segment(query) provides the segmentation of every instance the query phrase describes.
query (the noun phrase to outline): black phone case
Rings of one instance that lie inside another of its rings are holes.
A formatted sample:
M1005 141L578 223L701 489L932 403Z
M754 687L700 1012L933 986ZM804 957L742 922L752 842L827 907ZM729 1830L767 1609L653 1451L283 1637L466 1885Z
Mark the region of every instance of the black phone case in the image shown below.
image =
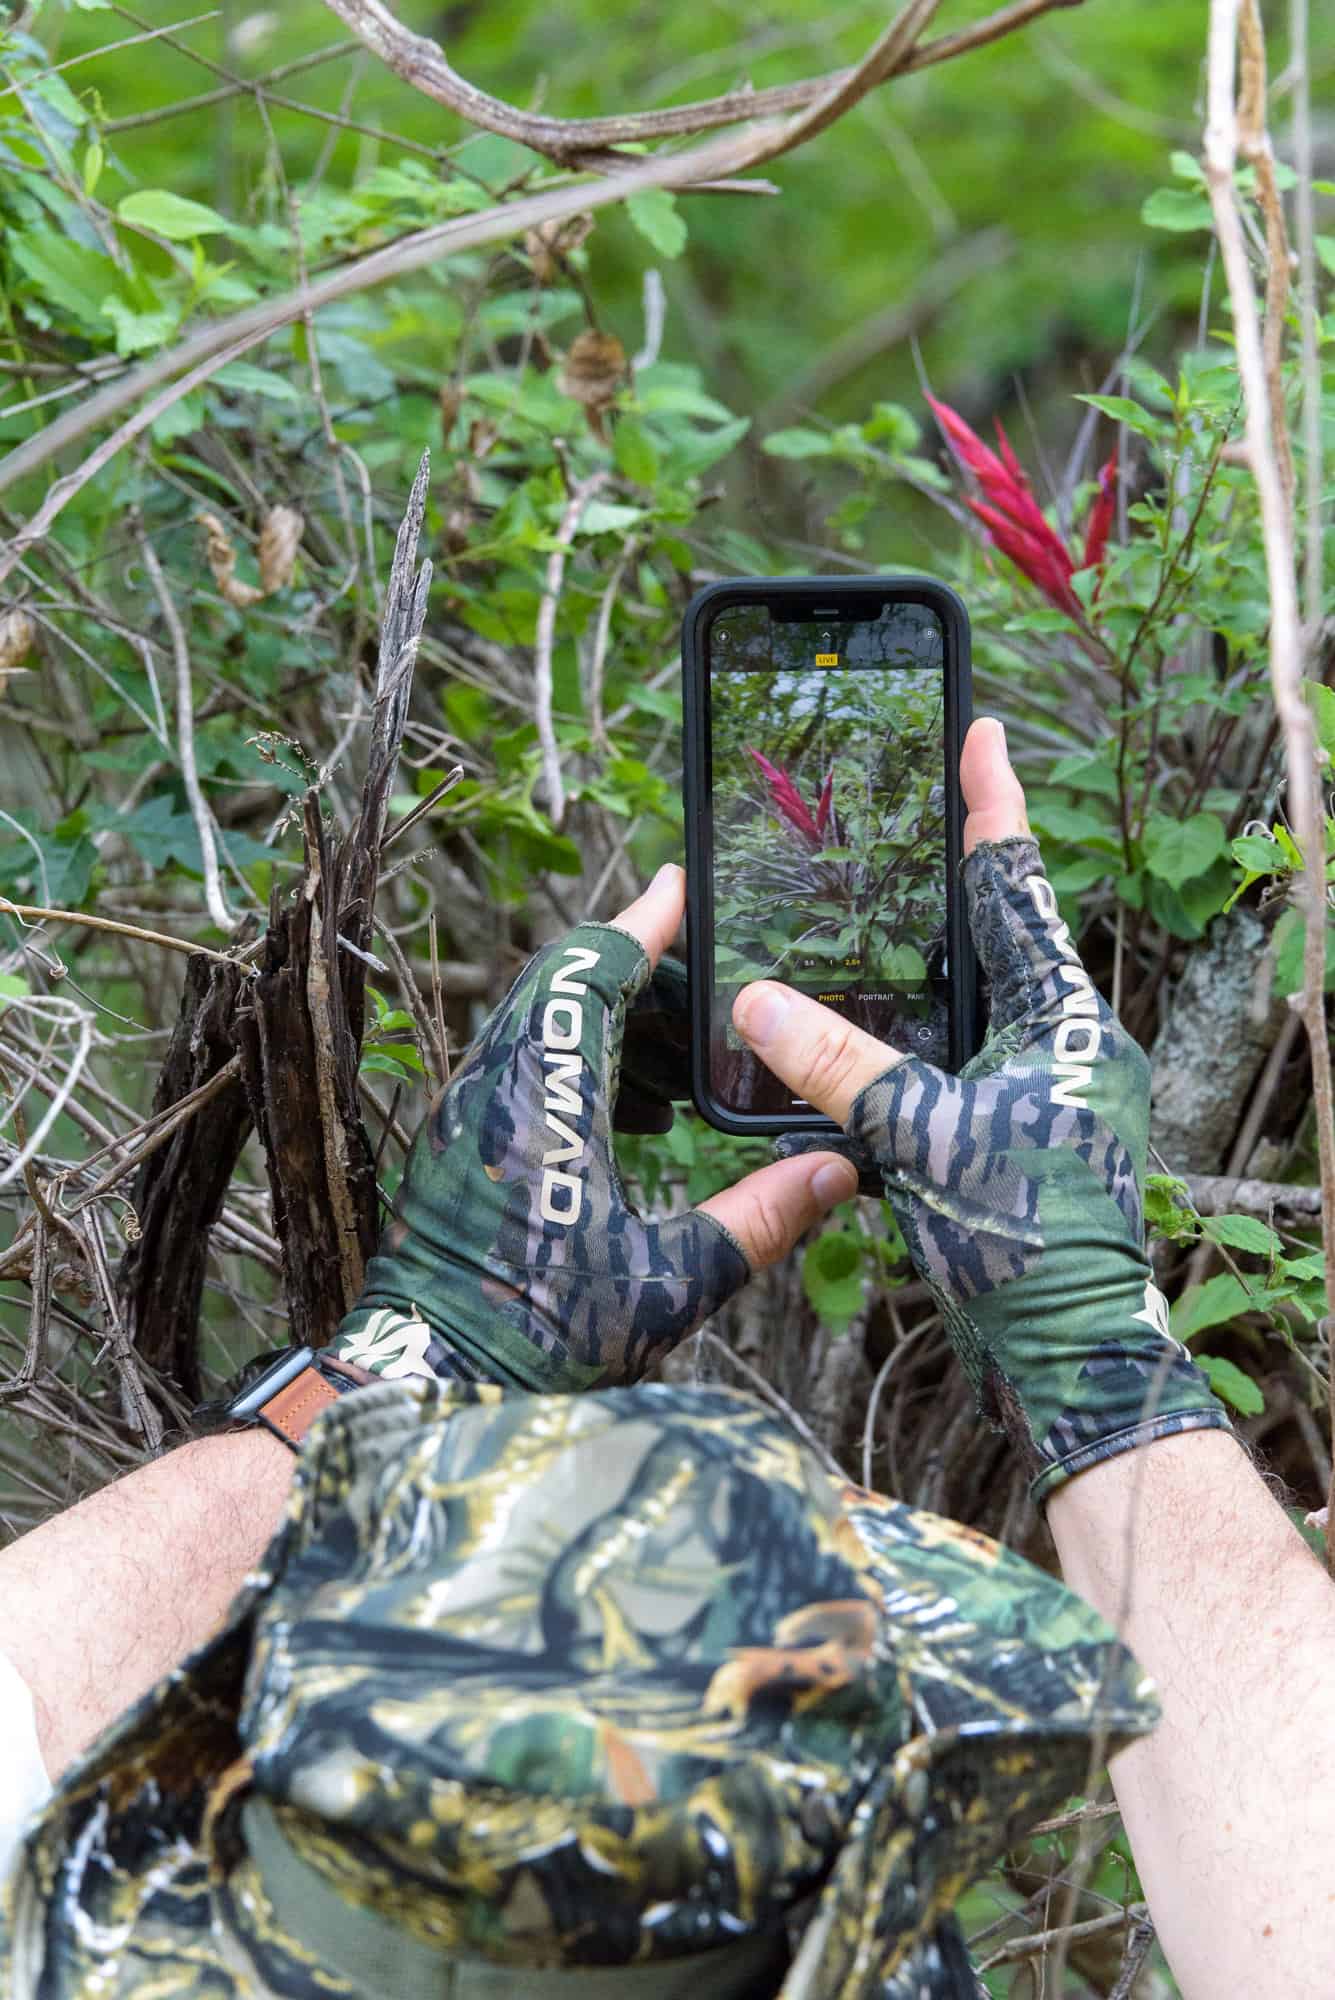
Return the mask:
M682 636L690 1056L692 1100L703 1117L720 1131L753 1135L840 1129L819 1113L738 1113L716 1102L709 1085L709 1024L712 1004L713 854L710 694L703 636L708 618L727 605L773 599L829 601L873 596L928 604L939 614L945 635L944 690L946 796L947 908L950 977L948 997L950 1068L956 1072L980 1046L982 1010L979 969L967 922L961 872L964 810L958 775L959 752L972 716L970 629L966 607L955 592L934 578L897 576L740 578L713 583L694 595L684 614Z

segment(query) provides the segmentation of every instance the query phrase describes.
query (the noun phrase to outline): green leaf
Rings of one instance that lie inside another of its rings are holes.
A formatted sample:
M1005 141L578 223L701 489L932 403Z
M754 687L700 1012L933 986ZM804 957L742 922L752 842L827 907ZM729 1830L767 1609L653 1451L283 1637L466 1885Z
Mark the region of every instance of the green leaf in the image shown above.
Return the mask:
M1056 802L1031 805L1029 817L1039 832L1074 844L1097 845L1110 852L1116 852L1118 845L1113 827L1108 820L1082 808L1075 808Z
M1109 763L1098 757L1092 757L1084 753L1074 753L1058 759L1048 773L1048 783L1065 785L1078 792L1094 793L1115 800L1118 796L1118 784L1116 772Z
M859 1233L835 1229L826 1231L811 1244L804 1255L802 1269L803 1289L813 1308L824 1323L836 1332L845 1331L863 1305L863 1239Z
M53 304L104 333L103 300L120 290L120 273L110 258L48 228L34 228L11 235L9 245L15 264L34 285L44 303Z
M1327 271L1335 276L1335 236L1317 235L1315 239L1315 246L1319 259Z
M604 533L622 533L644 519L643 508L595 500L586 506L581 516L577 532L581 535L594 535Z
M1268 836L1244 835L1235 838L1231 844L1231 854L1243 867L1257 874L1285 873L1291 869L1292 863L1277 842Z
M669 189L651 188L634 193L627 198L626 207L631 222L639 232L661 256L673 260L680 255L687 241L687 226L678 211L676 196Z
M1329 757L1335 762L1335 690L1309 678L1304 680L1304 690L1313 709L1318 740Z
M801 938L800 945L801 953L805 956L811 956L831 961L843 958L848 955L846 947L837 939L815 937Z
M28 983L17 974L0 974L0 1013L3 1013L9 1001L27 996L30 991Z
M881 955L878 964L878 976L893 984L919 984L927 978L927 964L919 949L909 944L899 944Z
M1175 175L1201 187L1205 186L1204 168L1196 157L1182 150L1174 150L1170 155L1170 166Z
M658 473L660 464L659 452L652 437L645 427L632 419L623 417L617 420L614 441L614 459L618 469L625 477L637 485L651 486Z
M1250 1290L1233 1274L1225 1271L1201 1284L1190 1287L1170 1308L1170 1325L1175 1337L1184 1343L1209 1327L1230 1322L1242 1314L1272 1302L1276 1295L1260 1286Z
M226 232L229 227L227 220L211 207L164 190L141 189L124 196L117 205L116 214L128 224L147 229L172 241L189 241L210 233Z
M1294 907L1283 912L1272 935L1274 954L1274 994L1284 996L1299 992L1303 985L1303 964L1305 952L1305 926L1303 913ZM1324 987L1327 991L1335 987L1335 927L1326 923Z
M178 811L172 798L167 795L158 795L143 802L130 814L110 817L107 824L125 836L152 869L161 870L174 861L197 873L202 871L202 852L195 823L189 813Z
M1324 1278L1325 1262L1323 1252L1317 1251L1294 1258L1280 1258L1277 1269L1284 1277L1302 1281Z
M178 315L171 309L145 312L137 312L118 297L112 295L104 299L101 306L102 317L110 320L115 330L117 354L126 356L161 347L170 340L178 325Z
M676 1164L689 1168L696 1163L698 1147L696 1133L688 1121L678 1117L661 1140L669 1156Z
M1213 219L1208 197L1195 189L1161 188L1151 193L1141 206L1141 220L1146 226L1172 232L1184 233L1211 228Z
M425 1073L416 1051L406 1044L389 1044L381 1046L374 1045L364 1048L359 1065L359 1071L387 1074L401 1081L411 1081Z
M713 429L696 431L675 437L664 455L663 476L666 481L677 483L695 477L725 457L749 430L751 421L745 417L732 420Z
M1163 421L1129 398L1113 395L1084 394L1076 397L1132 430L1151 438L1159 437L1164 429Z
M238 359L215 372L212 380L223 387L284 402L299 403L304 400L302 394L288 378L274 371Z
M1147 826L1144 839L1145 867L1150 874L1176 889L1191 878L1205 873L1224 851L1227 832L1222 821L1213 814L1197 813L1182 822L1163 815L1153 815Z
M829 456L833 452L832 440L829 434L804 427L794 427L773 432L764 440L763 449L769 455L793 460Z
M1244 1416L1257 1415L1265 1409L1264 1395L1256 1382L1233 1363L1224 1357L1197 1354L1195 1360L1206 1377L1214 1394Z
M1256 1217L1229 1214L1202 1218L1202 1231L1205 1236L1214 1242L1257 1255L1278 1256L1282 1250L1281 1241L1275 1233Z
M657 688L646 685L634 685L627 691L625 699L632 708L680 724L682 717L682 696L679 688L667 687Z
M1147 1229L1170 1240L1195 1240L1198 1227L1186 1182L1177 1176L1156 1174L1148 1174L1145 1179L1144 1220Z

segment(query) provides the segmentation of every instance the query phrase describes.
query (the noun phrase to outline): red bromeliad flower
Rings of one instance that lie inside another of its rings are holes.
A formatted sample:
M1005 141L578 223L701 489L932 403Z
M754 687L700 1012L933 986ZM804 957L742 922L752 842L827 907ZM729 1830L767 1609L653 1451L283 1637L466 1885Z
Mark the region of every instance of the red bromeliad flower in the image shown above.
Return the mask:
M832 793L833 765L825 782L815 818L801 796L794 781L788 773L750 746L744 746L746 752L755 762L765 779L776 811L793 826L815 850L824 845L824 830L829 818Z
M1102 569L1115 503L1117 461L1115 451L1099 473L1099 489L1089 512L1081 557L1078 563L1044 516L999 420L995 422L1000 456L993 452L953 409L929 395L928 400L956 456L977 481L985 498L965 503L984 525L993 544L1008 556L1054 606L1078 620L1085 613L1069 582L1078 567Z
M1108 538L1116 505L1116 450L1099 473L1099 490L1091 506L1087 522L1082 566L1102 569Z

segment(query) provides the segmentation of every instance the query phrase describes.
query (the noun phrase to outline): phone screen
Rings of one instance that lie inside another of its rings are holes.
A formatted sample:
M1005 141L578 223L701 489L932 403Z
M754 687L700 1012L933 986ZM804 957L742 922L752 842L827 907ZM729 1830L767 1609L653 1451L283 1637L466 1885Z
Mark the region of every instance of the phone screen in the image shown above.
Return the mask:
M758 978L774 978L802 990L894 1046L945 1064L949 1046L947 938L947 801L945 775L945 638L940 616L931 604L892 600L865 616L786 615L781 604L722 605L705 631L710 723L713 930L710 1029L711 1086L719 1103L730 1112L772 1114L809 1109L749 1051L731 1024L731 1005L741 987Z

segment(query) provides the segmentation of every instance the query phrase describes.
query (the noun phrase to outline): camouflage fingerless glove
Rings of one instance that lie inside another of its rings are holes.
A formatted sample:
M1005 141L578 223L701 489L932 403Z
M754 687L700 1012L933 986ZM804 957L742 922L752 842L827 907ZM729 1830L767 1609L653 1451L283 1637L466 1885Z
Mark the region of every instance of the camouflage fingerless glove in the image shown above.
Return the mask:
M909 1056L866 1088L853 1104L848 1129L856 1147L874 1156L914 1264L933 1292L986 1415L1002 1422L1032 1466L1037 1500L1083 1469L1151 1440L1188 1429L1230 1426L1203 1376L1169 1331L1167 1303L1153 1281L1144 1246L1142 1192L1148 1140L1149 1063L1083 971L1031 837L976 846L964 866L972 932L992 989L991 1025L984 1047L957 1077Z
M635 1380L745 1282L750 1269L738 1244L717 1222L699 1213L647 1223L630 1207L615 1166L612 1126L626 1009L651 974L639 940L615 927L588 923L530 961L430 1111L411 1149L391 1222L367 1268L364 1294L342 1323L328 1352L388 1377L431 1374L557 1392Z

